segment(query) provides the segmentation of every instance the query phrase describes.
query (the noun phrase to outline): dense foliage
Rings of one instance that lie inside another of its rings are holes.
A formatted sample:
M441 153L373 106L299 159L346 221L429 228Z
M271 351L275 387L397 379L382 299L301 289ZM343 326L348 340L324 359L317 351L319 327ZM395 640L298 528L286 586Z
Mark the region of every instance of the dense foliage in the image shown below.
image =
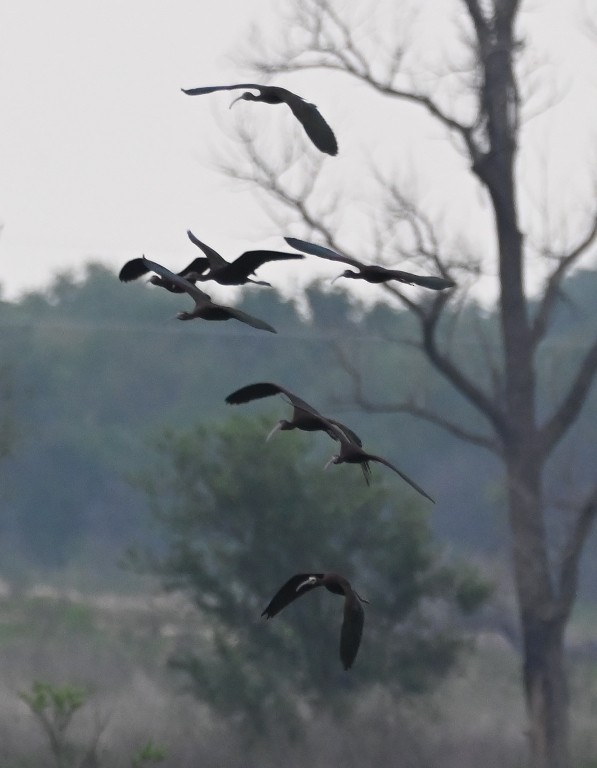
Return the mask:
M368 488L358 466L341 466L322 472L322 461L309 448L318 441L332 453L335 445L325 436L290 433L264 443L270 423L267 419L236 416L216 427L200 426L180 433L168 431L159 443L157 456L142 480L160 525L161 554L141 556L141 563L161 576L168 587L188 590L212 632L201 647L183 648L172 663L188 673L194 693L219 709L255 726L269 714L287 713L290 723L311 707L341 708L359 699L345 692L381 683L394 694L426 691L454 664L461 642L453 622L454 614L473 611L486 596L486 587L470 571L445 564L433 546L423 502L397 476L384 477L384 467L374 466L374 483ZM258 617L271 596L294 572L335 571L346 575L367 600L364 639L353 670L344 673L337 657L343 600L321 589L297 601L268 623Z
M210 423L231 415L223 399L228 392L251 381L270 380L287 386L329 414L333 414L356 427L369 449L387 456L428 490L438 501L432 523L439 535L469 549L495 550L503 539L496 512L501 504L501 480L497 465L487 456L412 418L359 413L351 402L350 383L338 360L337 346L346 347L365 372L364 385L373 398L395 399L413 389L431 405L475 426L468 408L425 368L408 347L391 341L409 336L409 321L406 314L380 304L364 314L342 294L313 287L306 295L313 316L307 320L272 290L254 288L243 291L243 308L273 323L279 335L266 334L232 323L178 323L173 316L187 301L140 283L123 286L109 270L92 264L81 283L61 275L47 294L31 293L17 302L0 302L0 357L5 394L0 399L0 424L9 425L11 454L0 463L0 543L4 575L18 575L20 561L44 568L84 561L86 570L114 571L125 547L145 536L145 499L128 484L128 477L149 461L149 439L165 426L181 427L209 416ZM590 272L569 280L566 302L555 321L555 343L545 348L544 362L556 389L577 354L576 340L595 319L576 310L596 279ZM490 343L494 318L472 305L459 312L458 353L474 361L479 351L472 332L481 324ZM573 461L590 461L595 440L595 402L591 402L579 427ZM284 416L288 406L273 398L246 408ZM554 475L551 495L556 498L561 475ZM479 377L489 375L478 358Z

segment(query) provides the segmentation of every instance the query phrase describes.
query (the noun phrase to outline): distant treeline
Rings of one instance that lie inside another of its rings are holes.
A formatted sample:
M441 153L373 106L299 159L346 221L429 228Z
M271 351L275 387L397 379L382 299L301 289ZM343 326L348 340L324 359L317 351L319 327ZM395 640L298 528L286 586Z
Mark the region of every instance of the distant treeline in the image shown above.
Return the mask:
M350 301L348 294L314 285L307 292L308 317L270 288L244 288L240 307L274 325L278 335L262 333L239 323L177 322L175 315L190 299L138 283L124 286L107 268L91 263L82 282L61 274L46 293L29 293L16 302L0 301L0 427L11 441L11 455L0 462L0 552L4 568L18 573L26 563L43 569L59 568L72 561L84 561L91 570L113 569L126 547L152 537L145 499L129 480L150 461L155 439L163 429L219 422L233 413L223 400L230 391L253 381L272 381L285 385L323 411L355 427L369 450L383 454L422 484L437 500L433 523L438 535L458 547L504 557L508 554L502 519L503 490L499 465L494 457L406 414L365 413L354 405L351 380L342 360L359 372L369 400L393 405L410 397L479 430L479 418L426 363L409 342L416 338L416 327L407 312L381 303L367 311ZM587 329L595 327L597 274L584 271L569 279L541 360L550 375L542 404L555 400ZM487 355L500 365L499 329L491 312L472 303L447 317L444 342L489 386L492 377ZM560 452L561 466L555 466L549 492L555 500L567 481L567 462L593 464L597 434L597 392L593 394L578 424ZM272 424L289 410L280 399L269 399L243 407L271 414ZM597 566L584 562L584 584L597 581ZM395 493L409 493L397 480ZM280 443L293 435L278 435Z

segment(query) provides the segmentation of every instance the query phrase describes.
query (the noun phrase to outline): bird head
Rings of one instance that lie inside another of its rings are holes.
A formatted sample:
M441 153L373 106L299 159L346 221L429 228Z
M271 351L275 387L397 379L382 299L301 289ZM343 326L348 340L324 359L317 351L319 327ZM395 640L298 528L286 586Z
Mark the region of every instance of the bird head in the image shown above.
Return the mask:
M345 270L344 272L337 276L332 280L332 284L338 279L343 277L352 278L357 278L359 277L359 273L351 271L352 270Z
M283 431L288 430L293 428L288 421L283 419L278 421L270 432L266 438L266 443L270 440L277 431Z
M309 576L307 579L299 584L296 589L297 592L301 590L303 587L308 586L314 585L318 582L318 578L315 576Z
M187 311L182 311L178 313L177 313L176 317L180 320L190 320L194 318L193 314Z
M253 93L249 92L245 92L232 101L229 107L229 109L231 109L233 105L239 101L240 100L255 101L258 99L257 98Z

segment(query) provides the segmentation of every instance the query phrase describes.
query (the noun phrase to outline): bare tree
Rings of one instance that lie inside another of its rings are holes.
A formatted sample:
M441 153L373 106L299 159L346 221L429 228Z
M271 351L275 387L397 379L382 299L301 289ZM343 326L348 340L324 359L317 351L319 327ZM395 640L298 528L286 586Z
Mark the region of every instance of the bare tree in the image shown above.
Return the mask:
M518 153L530 118L548 112L559 94L540 89L543 62L529 62L522 39L516 36L521 19L521 0L459 0L433 5L452 24L441 40L450 39L454 51L444 74L413 67L411 47L417 36L416 14L402 14L399 24L375 25L377 5L343 4L330 0L296 0L278 51L262 40L256 49L272 51L266 60L251 62L264 76L313 69L339 72L390 101L406 103L436 124L468 167L464 168L490 205L486 231L493 233L494 272L498 278L499 337L496 345L480 337L479 346L486 354L486 375L481 382L457 351L447 317L487 266L487 261L447 245L436 216L384 172L370 168L369 178L378 180L384 198L369 219L370 246L358 251L338 236L338 194L321 193L322 161L309 159L306 173L297 172L296 157L287 156L283 168L259 149L259 141L243 128L245 162L228 162L227 173L256 183L265 195L271 216L280 224L299 221L310 237L352 257L378 259L384 243L398 241L397 253L458 282L458 289L429 296L387 283L383 288L416 317L419 336L412 340L434 369L464 397L485 427L468 428L411 397L398 402L372 403L361 388L359 367L346 355L343 362L353 379L356 400L364 409L412 413L497 456L503 465L507 482L507 504L523 649L523 682L529 721L530 764L534 768L563 768L569 764L568 690L564 661L564 635L576 594L580 558L597 511L597 483L594 476L577 489L577 497L568 501L572 524L554 553L547 534L545 486L548 462L581 413L597 371L597 337L587 340L581 359L550 413L538 414L537 401L541 383L536 363L568 275L592 250L597 239L597 206L587 211L573 234L563 225L554 241L549 214L522 224L518 199L524 184L517 174ZM523 275L531 263L542 272L544 282L539 295L530 299ZM568 214L556 218L562 225Z

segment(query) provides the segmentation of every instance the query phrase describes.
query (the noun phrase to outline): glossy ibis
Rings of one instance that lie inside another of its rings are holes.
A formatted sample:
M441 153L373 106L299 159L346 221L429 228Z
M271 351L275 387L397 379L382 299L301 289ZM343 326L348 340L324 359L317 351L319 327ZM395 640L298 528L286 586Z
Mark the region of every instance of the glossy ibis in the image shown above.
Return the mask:
M279 385L268 382L260 382L245 386L235 391L226 397L226 402L230 404L243 404L254 400L279 394L287 397L293 407L293 414L290 420L283 419L278 421L265 440L270 439L276 431L298 429L306 431L325 431L334 439L338 439L334 430L330 429L330 425L339 430L345 435L347 440L353 441L360 446L361 442L358 436L346 426L337 421L324 417L314 408L289 390Z
M205 257L196 261L206 262L209 272L201 274L204 270L192 275L194 281L204 281L213 280L223 285L240 285L248 282L271 287L269 282L254 280L248 276L254 273L257 268L270 261L293 260L305 257L296 254L265 250L257 250L244 252L233 262L226 261L220 254L197 238L191 231L187 229L187 234L191 242L204 252Z
M158 263L148 260L143 255L142 260L147 270L155 272L158 276L180 288L191 296L195 302L195 307L191 312L183 311L176 314L179 320L189 320L197 318L213 321L221 321L233 318L259 329L275 333L275 329L267 323L233 307L224 306L212 302L210 297L185 278L172 272Z
M284 238L288 244L300 251L330 260L348 264L360 271L346 270L336 278L341 277L364 280L370 283L383 283L394 280L407 284L415 285L434 290L441 290L454 287L455 283L451 280L445 278L430 276L422 276L399 270L390 269L377 265L367 265L353 258L341 255L326 247L290 237Z
M313 589L322 586L331 592L345 597L342 625L340 639L340 658L345 670L351 668L356 657L360 644L364 622L364 611L361 603L368 601L358 595L346 578L336 573L303 573L294 575L279 589L261 615L268 619L273 617L294 600Z
M129 282L135 280L151 271L146 265L144 258L136 258L127 262L122 268L119 274L119 279L123 282ZM209 263L206 257L199 257L195 259L180 272L177 275L193 282L196 275L199 274L209 268ZM187 289L175 284L170 280L153 274L148 282L165 288L169 291L175 293L184 293Z
M335 434L337 440L340 444L340 453L331 457L323 468L326 469L332 464L340 464L345 463L360 464L362 468L363 474L368 485L370 484L370 477L371 473L369 463L373 461L383 464L391 469L396 473L415 490L433 503L435 503L434 499L427 494L424 490L404 473L384 458L373 454L367 453L363 448L352 441L339 429L335 425L328 421L329 426L329 430Z
M262 102L269 104L287 104L295 116L302 125L310 139L319 150L330 155L337 155L338 147L335 135L314 104L307 102L299 96L282 87L247 83L231 85L203 87L182 90L185 94L193 96L207 94L218 91L224 91L249 88L259 91L257 95L249 91L244 93L233 101L230 106L231 107L239 100Z

